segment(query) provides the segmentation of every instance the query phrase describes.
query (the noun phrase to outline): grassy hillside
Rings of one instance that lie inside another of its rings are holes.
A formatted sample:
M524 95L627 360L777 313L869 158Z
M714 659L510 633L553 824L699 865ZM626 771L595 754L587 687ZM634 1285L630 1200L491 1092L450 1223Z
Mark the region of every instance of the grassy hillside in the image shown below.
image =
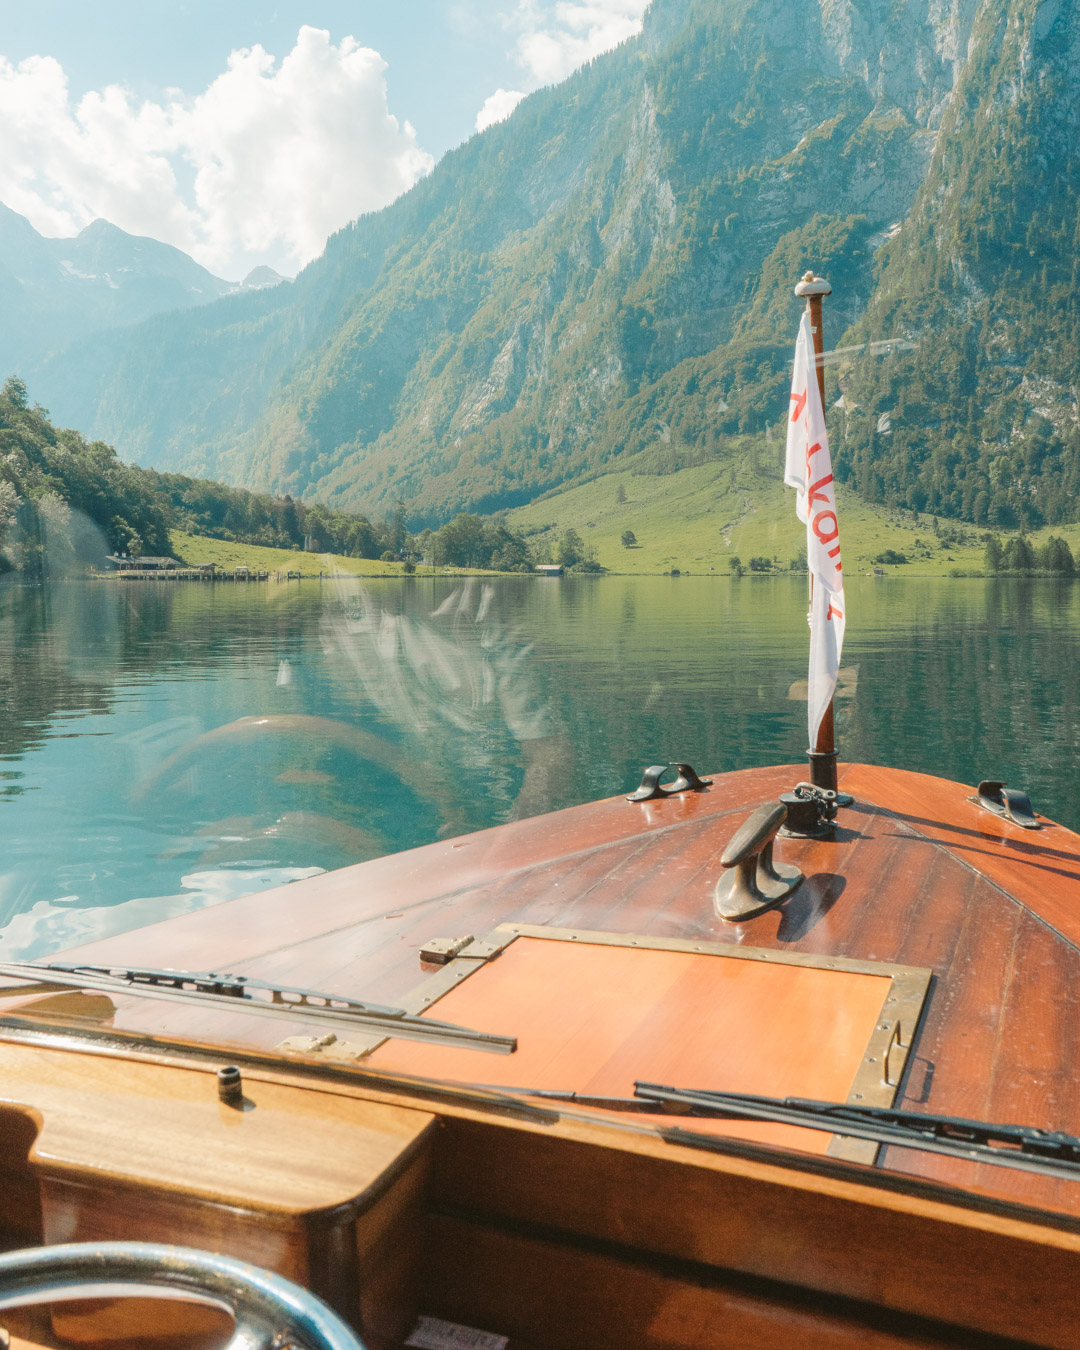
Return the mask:
M755 474L749 466L711 463L660 475L620 470L507 513L507 526L524 534L538 562L551 557L559 537L571 527L596 549L597 559L609 572L633 575L661 574L678 568L683 574L728 573L733 555L747 567L751 557L768 557L782 570L798 555L805 534L794 513L794 494L780 483L778 468ZM873 571L877 556L889 549L910 559L904 565L884 565L888 574L900 576L948 576L952 571L979 572L984 566L983 532L954 522L920 516L870 505L849 489L837 489L846 570L850 576ZM212 562L228 570L240 566L269 571L301 570L308 578L332 571L362 576L403 576L402 563L239 544L173 530L172 555L190 564ZM1036 547L1052 532L1064 537L1080 558L1080 524L1050 528L1028 536ZM440 568L440 574L486 575L474 569ZM626 549L620 540L626 530L634 531L638 546ZM997 531L1003 543L1015 532Z
M320 572L345 572L360 576L404 576L403 563L351 557L327 553L311 553L230 542L174 530L170 532L172 556L190 565L211 562L228 571L241 566L264 571L301 571L305 577L317 577ZM440 574L480 574L469 569L448 567L439 569ZM417 573L430 574L431 569L417 567Z
M598 561L610 571L631 574L663 573L677 568L684 573L727 572L733 554L747 566L751 557L765 555L786 569L805 541L804 528L795 517L793 492L783 487L776 467L755 474L749 466L711 463L662 475L615 472L509 512L508 527L525 534L538 559L571 527L596 549ZM939 521L937 534L932 517L870 505L849 489L837 489L845 567L849 575L872 571L877 556L889 548L908 557L909 563L885 569L898 575L948 575L952 570L981 571L984 561L983 531L949 521ZM1054 527L1075 552L1080 552L1080 525ZM623 548L620 537L629 528L636 536L638 547ZM1036 546L1050 530L1030 536ZM1011 532L999 531L1003 543Z

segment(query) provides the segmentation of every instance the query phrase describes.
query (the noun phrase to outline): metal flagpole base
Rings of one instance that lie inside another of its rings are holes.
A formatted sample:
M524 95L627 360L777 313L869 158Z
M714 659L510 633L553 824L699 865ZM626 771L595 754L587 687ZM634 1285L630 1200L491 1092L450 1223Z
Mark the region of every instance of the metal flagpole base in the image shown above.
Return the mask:
M836 793L837 806L850 806L854 799L850 794L837 792L837 765L838 751L818 751L809 748L807 752L810 769L810 778L813 786Z
M836 751L817 751L813 749L808 749L807 753L810 769L810 775L813 786L832 791L837 791L837 774L836 767L838 755Z

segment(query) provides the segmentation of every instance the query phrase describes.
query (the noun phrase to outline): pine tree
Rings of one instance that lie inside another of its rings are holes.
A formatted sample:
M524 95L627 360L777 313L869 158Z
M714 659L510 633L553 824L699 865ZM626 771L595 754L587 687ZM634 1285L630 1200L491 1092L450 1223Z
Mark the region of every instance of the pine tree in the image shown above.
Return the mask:
M1029 541L1022 534L1009 540L1003 551L1003 561L1005 570L1012 572L1032 572L1036 565L1035 553Z

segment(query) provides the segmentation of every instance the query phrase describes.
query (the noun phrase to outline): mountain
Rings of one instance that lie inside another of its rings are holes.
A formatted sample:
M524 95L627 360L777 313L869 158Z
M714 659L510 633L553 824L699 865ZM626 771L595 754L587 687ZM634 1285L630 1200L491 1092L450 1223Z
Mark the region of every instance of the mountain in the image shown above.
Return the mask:
M1077 356L1080 349L1080 89L1077 79L1080 39L1077 5L1066 0L979 6L971 31L963 77L946 113L929 170L903 226L881 250L877 281L867 312L849 340L906 337L915 351L857 368L845 385L844 474L869 498L921 510L927 507L983 525L1027 528L1077 518L1080 486Z
M415 523L520 504L644 450L659 471L732 454L729 438L781 429L798 307L791 288L808 266L831 278L827 345L903 337L888 356L831 367L841 475L872 499L993 521L1059 519L1073 510L1080 457L1070 373L1075 345L1076 121L1079 0L652 0L642 35L522 103L508 120L467 141L395 204L344 229L294 282L223 299L75 345L36 368L31 386L57 413L154 465L381 512L403 498Z
M31 373L49 352L105 328L134 324L156 313L207 303L237 288L207 271L178 249L149 238L133 236L103 220L95 220L73 238L50 238L40 235L26 219L0 203L0 297L5 319L0 331L0 375Z
M251 270L244 278L239 288L240 291L269 288L280 284L285 278L267 265L260 265Z

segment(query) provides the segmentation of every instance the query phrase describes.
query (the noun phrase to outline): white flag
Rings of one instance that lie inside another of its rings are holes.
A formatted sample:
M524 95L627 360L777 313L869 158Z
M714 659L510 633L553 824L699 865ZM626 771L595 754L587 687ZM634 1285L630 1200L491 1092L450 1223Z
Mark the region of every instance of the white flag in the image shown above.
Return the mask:
M812 596L810 615L811 635L808 686L808 720L810 749L816 748L818 728L832 698L837 681L845 627L845 607L840 542L829 447L817 379L809 317L804 312L796 346L786 450L785 483L797 489L796 510L807 529L807 556Z

